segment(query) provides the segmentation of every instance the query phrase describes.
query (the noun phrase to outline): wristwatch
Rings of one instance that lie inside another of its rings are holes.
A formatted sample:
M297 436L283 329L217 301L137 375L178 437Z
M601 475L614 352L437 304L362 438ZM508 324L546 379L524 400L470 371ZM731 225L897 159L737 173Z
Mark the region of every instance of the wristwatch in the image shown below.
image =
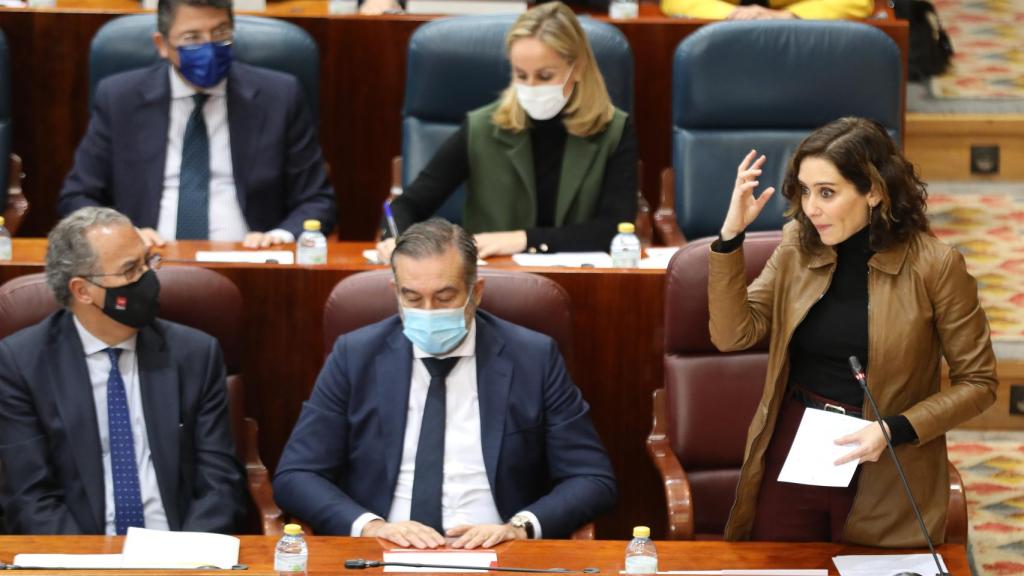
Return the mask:
M511 518L510 522L513 527L518 528L522 528L526 531L527 539L534 539L535 530L533 523L529 517L523 514L517 514Z

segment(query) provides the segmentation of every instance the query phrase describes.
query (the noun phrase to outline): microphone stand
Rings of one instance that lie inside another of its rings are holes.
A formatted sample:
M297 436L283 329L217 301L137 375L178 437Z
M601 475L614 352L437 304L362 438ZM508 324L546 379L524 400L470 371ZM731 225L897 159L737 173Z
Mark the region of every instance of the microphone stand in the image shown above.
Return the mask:
M459 569L462 570L531 573L558 574L595 574L601 571L596 568L585 568L581 570L571 570L563 568L551 568L545 569L484 566L476 566L416 563L375 561L359 559L345 560L344 567L349 570L358 570L386 566L393 566L419 568Z
M900 461L896 454L889 434L883 422L881 414L873 396L867 387L865 373L857 357L852 355L849 359L849 364L854 377L857 381L868 399L876 416L876 421L881 429L890 456L894 463L915 516L938 570L937 576L951 576L943 568L915 500Z

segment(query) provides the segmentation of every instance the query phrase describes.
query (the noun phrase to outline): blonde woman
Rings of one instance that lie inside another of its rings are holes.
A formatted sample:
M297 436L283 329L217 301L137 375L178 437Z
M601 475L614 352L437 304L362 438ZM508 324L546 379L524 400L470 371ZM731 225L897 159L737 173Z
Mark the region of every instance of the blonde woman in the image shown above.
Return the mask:
M613 106L584 31L573 12L560 1L540 5L523 14L512 26L505 41L512 71L511 82L497 101L469 113L459 130L443 143L429 163L392 206L399 230L429 218L461 184L466 183L468 192L463 213L463 226L476 236L480 257L511 254L529 250L541 252L607 250L619 222L634 221L637 147L630 116ZM388 257L395 242L388 238L377 247Z

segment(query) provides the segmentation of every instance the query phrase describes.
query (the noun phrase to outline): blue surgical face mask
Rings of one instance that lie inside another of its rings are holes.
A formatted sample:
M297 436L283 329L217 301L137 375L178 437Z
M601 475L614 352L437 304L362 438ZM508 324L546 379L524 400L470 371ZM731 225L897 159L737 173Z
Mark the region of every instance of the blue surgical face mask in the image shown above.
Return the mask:
M472 300L472 289L465 304L461 307L444 309L424 310L401 306L403 325L403 333L409 340L423 351L434 356L445 354L455 348L468 334L466 323L466 309Z
M226 77L232 61L232 42L208 42L202 44L178 47L179 63L179 72L190 83L201 88L209 88L214 86Z

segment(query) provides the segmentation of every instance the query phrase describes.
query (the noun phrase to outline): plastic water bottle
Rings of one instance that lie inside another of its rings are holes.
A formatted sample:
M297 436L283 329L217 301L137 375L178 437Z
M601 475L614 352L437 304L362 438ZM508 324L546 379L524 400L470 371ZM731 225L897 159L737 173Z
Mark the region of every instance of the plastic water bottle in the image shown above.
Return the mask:
M654 543L650 538L650 528L646 526L636 526L633 530L633 538L626 548L625 559L625 572L631 574L655 574L658 570L658 563L657 554Z
M0 215L0 261L8 261L12 260L12 240L10 232L4 227L5 223L5 219Z
M276 545L274 563L274 569L277 573L290 575L299 574L306 574L308 561L308 549L301 527L297 524L286 524L284 528L284 534Z
M609 16L614 19L626 19L637 18L639 13L639 4L638 0L611 0L609 4Z
M302 265L311 265L326 264L327 260L327 242L325 237L321 231L321 223L314 219L304 220L303 227L304 231L300 235L297 242L296 251L296 263Z
M610 250L613 267L622 268L638 268L641 256L641 245L639 240L635 233L635 227L634 223L624 222L618 225L618 234L613 238Z

